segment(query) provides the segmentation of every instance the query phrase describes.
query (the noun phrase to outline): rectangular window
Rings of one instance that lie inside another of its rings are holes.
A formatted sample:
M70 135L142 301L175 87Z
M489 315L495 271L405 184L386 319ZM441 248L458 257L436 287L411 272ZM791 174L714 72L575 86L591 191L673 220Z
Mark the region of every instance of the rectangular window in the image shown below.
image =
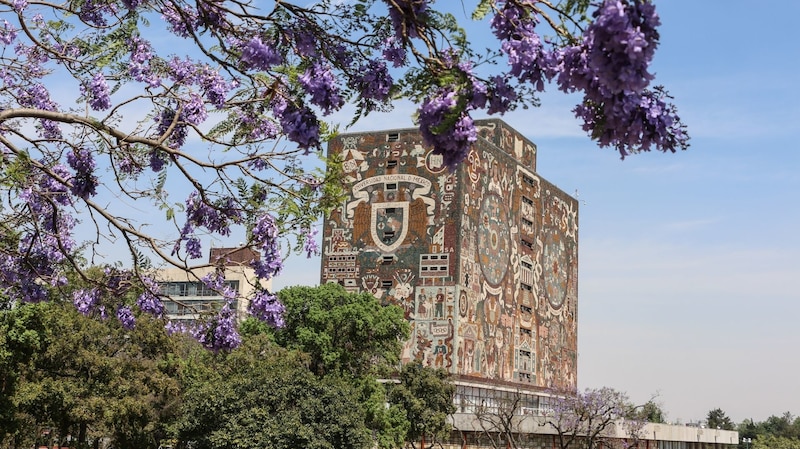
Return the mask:
M397 168L398 161L396 160L391 160L387 161L387 169Z
M524 328L520 328L520 334L524 336L531 336L532 334L532 333L531 329Z
M532 264L525 261L521 261L521 263L522 267L528 269L528 270L532 270L533 268Z
M382 280L381 284L382 288L391 288L393 285L393 281L391 280Z
M522 289L528 291L532 291L532 286L528 284L524 283L522 283L520 284Z
M382 263L385 265L393 263L394 259L394 257L390 255L384 255L382 259Z
M534 204L533 200L525 196L522 196L522 202L529 205L533 206Z
M531 229L534 225L534 223L530 220L523 218L521 220L523 226L531 227Z
M532 308L528 306L522 305L520 305L520 310L521 312L529 314L532 313Z
M397 189L397 184L395 183L389 183L385 185L385 189L391 191L396 191ZM389 209L387 209L387 214L390 213L395 213L393 209L392 212L389 212Z
M525 247L532 250L533 248L533 243L525 239L521 239L521 244Z
M394 142L399 140L399 133L389 133L386 138L388 142Z
M523 181L526 185L531 186L531 187L535 185L535 183L533 179L528 176L524 175L523 176Z

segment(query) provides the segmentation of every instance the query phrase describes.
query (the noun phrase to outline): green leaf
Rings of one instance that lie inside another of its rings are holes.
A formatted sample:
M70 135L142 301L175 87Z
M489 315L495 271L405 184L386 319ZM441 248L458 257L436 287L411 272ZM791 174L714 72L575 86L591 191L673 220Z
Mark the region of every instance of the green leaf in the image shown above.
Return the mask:
M472 20L480 20L484 19L491 9L494 4L494 0L481 0L472 14Z

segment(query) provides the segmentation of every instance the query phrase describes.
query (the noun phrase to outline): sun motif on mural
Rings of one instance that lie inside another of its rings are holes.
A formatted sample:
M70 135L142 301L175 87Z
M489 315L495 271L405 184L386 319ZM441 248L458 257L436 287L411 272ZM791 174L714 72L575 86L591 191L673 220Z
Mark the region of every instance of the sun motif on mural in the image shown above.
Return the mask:
M508 269L510 253L510 234L507 210L499 195L492 193L486 195L482 205L478 232L480 253L479 258L479 263L486 282L493 286L498 286L504 278Z
M546 295L551 305L555 308L560 308L563 304L566 298L568 290L569 272L570 257L569 252L565 246L561 235L552 230L546 234L542 255L544 286Z

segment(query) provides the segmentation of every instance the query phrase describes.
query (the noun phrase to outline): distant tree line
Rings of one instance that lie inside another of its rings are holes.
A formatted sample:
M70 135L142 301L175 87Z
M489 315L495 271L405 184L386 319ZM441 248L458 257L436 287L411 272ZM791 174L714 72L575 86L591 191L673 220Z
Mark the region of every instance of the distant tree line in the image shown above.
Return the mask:
M740 436L740 441L745 438L753 440L752 442L739 444L741 449L800 449L800 418L787 411L780 416L774 415L761 422L756 422L751 419L746 419L738 425L738 429Z

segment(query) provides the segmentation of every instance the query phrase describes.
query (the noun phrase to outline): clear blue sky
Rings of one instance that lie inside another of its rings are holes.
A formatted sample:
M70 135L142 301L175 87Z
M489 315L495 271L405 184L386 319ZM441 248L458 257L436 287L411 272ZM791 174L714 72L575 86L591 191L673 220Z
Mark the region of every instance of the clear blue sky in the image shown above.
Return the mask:
M788 411L800 415L800 359L795 352L800 345L800 156L797 149L800 141L800 38L797 33L800 2L785 0L760 3L726 0L656 0L657 9L662 19L661 42L653 67L658 81L673 94L692 137L690 150L676 154L642 154L621 161L612 149L598 149L583 133L570 112L576 100L556 93L544 97L541 109L514 112L502 117L539 145L538 173L568 192L580 192L579 383L581 387L609 386L628 392L635 401L645 401L656 392L670 420L702 420L710 409L720 407L736 422L751 417L757 421ZM319 260L297 256L275 286L318 283ZM411 125L411 108L401 105L391 116L371 116L356 125L355 131Z

